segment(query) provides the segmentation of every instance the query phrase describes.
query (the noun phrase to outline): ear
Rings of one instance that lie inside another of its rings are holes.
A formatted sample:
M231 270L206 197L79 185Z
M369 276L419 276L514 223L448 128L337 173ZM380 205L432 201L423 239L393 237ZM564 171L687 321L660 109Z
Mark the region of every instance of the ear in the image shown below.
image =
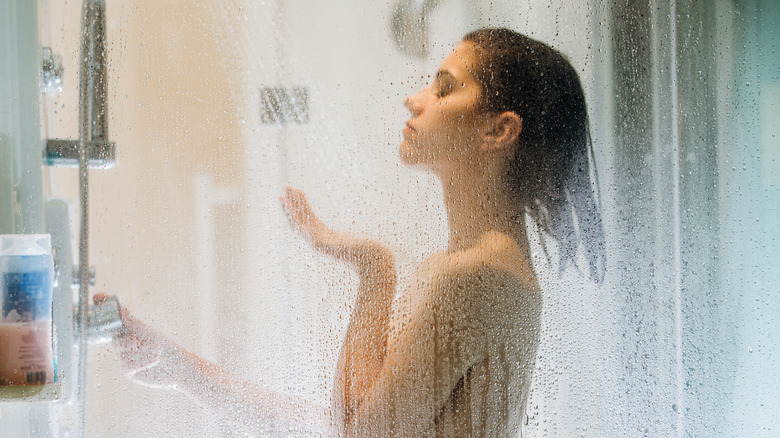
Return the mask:
M495 151L505 149L514 143L519 136L522 130L522 119L514 112L510 111L506 111L490 118L490 125L484 135L484 149Z

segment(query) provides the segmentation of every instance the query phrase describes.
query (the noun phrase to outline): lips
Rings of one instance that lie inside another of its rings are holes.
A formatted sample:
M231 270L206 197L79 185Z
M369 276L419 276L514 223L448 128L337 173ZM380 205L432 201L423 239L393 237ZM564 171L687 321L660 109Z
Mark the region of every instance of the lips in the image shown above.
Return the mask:
M416 131L412 125L411 126L410 122L406 122L405 125L403 132L406 135L411 134L416 132Z

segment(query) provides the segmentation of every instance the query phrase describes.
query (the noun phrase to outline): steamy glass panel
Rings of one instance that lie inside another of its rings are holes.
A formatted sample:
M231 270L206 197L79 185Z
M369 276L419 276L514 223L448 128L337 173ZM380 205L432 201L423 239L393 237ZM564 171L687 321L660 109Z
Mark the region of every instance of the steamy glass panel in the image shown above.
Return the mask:
M238 1L107 2L108 79L111 140L117 144L116 166L90 173L90 257L97 273L92 293L116 295L127 311L117 341L89 347L85 436L324 436L343 426L354 435L435 436L771 436L778 428L777 342L770 335L778 329L778 184L780 85L777 56L779 7L760 1L675 2L390 0L386 2ZM40 39L63 60L62 91L41 97L42 126L46 138L77 138L78 124L79 3L50 0L40 3ZM571 71L534 44L524 68L485 61L490 39L460 44L465 34L481 28L508 28L560 51ZM46 167L44 195L78 202L77 170ZM554 99L577 77L585 98ZM504 95L523 95L537 84L545 84L536 98L504 104ZM514 79L509 89L494 85L505 71Z

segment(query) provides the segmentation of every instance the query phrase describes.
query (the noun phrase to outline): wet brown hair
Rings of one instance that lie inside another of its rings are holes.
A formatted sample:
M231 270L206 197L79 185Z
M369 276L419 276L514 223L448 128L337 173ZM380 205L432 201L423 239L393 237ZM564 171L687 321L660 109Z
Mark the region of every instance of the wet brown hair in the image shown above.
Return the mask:
M597 194L591 186L590 176L592 151L584 93L577 72L563 55L548 45L508 29L498 28L484 28L468 34L462 39L477 46L477 65L474 74L483 89L482 109L489 112L514 111L523 121L516 151L505 178L507 188L539 226L556 239L560 247L560 271L575 262L578 245L582 242L589 264L590 277L598 281L602 281L605 264L604 237L600 211L596 204Z

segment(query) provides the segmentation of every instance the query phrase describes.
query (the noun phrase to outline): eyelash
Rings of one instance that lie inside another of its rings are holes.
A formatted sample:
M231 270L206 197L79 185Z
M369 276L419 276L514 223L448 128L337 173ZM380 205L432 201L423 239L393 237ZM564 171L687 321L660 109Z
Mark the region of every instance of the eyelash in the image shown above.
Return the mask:
M452 87L450 86L439 85L434 93L436 97L441 98L446 96L452 92Z

